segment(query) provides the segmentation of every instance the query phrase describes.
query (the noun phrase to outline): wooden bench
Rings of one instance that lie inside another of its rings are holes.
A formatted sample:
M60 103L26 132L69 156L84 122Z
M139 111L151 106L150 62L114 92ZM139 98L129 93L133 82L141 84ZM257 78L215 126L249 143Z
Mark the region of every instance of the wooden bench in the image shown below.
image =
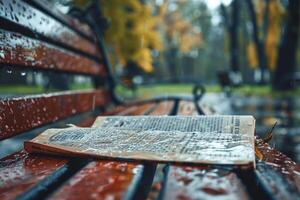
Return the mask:
M37 0L29 1L0 0L0 67L9 66L14 69L45 71L53 71L58 74L64 73L73 74L83 74L92 78L95 83L95 88L87 91L67 91L5 99L0 99L0 140L8 140L14 136L35 134L51 127L60 127L69 123L74 123L79 126L90 126L98 115L195 115L199 113L193 102L181 100L174 97L167 100L157 99L153 101L116 105L111 83L111 75L100 38L88 25L61 13L43 1ZM158 164L143 162L128 162L80 159L72 159L64 157L40 155L30 155L22 150L0 159L0 199L112 199L208 199L212 198L231 199L299 199L299 170L297 165L287 157L260 141L257 145L264 157L264 161L258 161L256 170L248 172L241 171L229 166L197 166Z

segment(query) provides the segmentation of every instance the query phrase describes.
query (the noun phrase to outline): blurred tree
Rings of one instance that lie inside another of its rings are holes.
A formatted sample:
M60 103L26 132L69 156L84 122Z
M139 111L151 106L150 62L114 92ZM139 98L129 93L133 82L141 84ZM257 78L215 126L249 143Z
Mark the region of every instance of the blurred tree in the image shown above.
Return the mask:
M250 66L254 68L259 67L261 71L261 83L266 83L266 76L265 72L268 70L273 70L276 68L276 64L278 55L278 48L280 39L282 22L285 12L281 2L278 0L247 0L246 2L249 12L252 26L252 30L253 42L250 42L248 48L248 55Z
M159 29L162 35L165 45L164 50L166 61L170 76L175 80L179 78L181 69L183 68L187 68L190 66L179 66L178 61L179 57L184 57L190 53L193 50L197 48L202 45L202 34L199 28L192 23L198 16L190 16L191 18L184 17L185 11L191 8L192 3L185 0L179 1L171 1L165 0L157 9L158 16L160 20ZM183 60L188 60L189 64L191 60L187 58L183 58ZM191 12L188 13L191 15Z
M229 18L228 12L225 7L224 4L221 4L221 12L223 16L224 20L224 23L228 31L228 33L230 37L230 66L232 71L234 72L238 72L239 70L239 58L238 51L239 53L238 36L239 16L239 1L237 0L233 0L231 4L231 15Z
M111 56L116 56L120 65L125 67L130 64L134 63L146 72L150 72L153 70L152 61L152 49L160 50L162 47L160 36L156 29L158 21L158 18L152 15L151 7L142 0L100 0L101 8L104 14L108 19L110 23L110 27L105 34L105 39L107 42L114 50L115 55ZM81 7L87 4L90 0L74 0L75 4Z
M299 34L300 12L299 14L300 6L300 0L289 0L287 10L288 11L287 22L284 28L284 30L279 48L279 56L277 62L277 66L274 74L273 83L273 88L277 90L285 90L293 88L292 81L293 77L296 67L296 60L297 46Z
M263 41L261 39L259 36L260 33L259 30L258 22L255 8L254 4L252 0L246 0L250 16L252 27L253 40L255 45L256 51L256 53L254 53L254 45L250 43L249 50L249 54L250 54L249 58L252 59L257 59L257 61L250 61L250 64L258 64L261 71L260 83L263 84L265 83L265 78L266 80L265 73L266 69L267 71L267 63L266 58Z

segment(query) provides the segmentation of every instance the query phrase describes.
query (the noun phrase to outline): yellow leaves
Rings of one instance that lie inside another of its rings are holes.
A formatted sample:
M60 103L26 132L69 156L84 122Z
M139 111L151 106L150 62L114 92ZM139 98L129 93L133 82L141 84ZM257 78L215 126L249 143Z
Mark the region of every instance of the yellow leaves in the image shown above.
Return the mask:
M195 33L191 32L192 33L187 33L182 35L180 41L181 41L179 46L181 51L185 53L189 52L194 46L202 43L201 37L202 39L202 34L198 32Z
M285 14L285 10L279 0L269 0L268 6L264 0L255 0L254 2L255 6L255 10L257 15L257 20L259 27L260 32L259 33L260 38L264 41L264 45L267 62L269 69L273 70L275 69L278 55L278 49L281 33L281 26L282 20ZM248 46L247 50L249 63L252 68L254 68L258 66L257 60L256 49L252 41ZM267 28L265 31L264 21L267 16Z
M152 64L151 49L155 49L160 50L162 47L162 43L159 34L156 29L158 21L156 17L152 15L152 10L148 5L136 0L111 0L109 1L101 1L104 14L110 20L111 26L108 30L105 36L106 41L115 48L119 58L122 61L121 64L125 65L128 61L132 61L136 63L143 69L147 72L152 72Z
M266 54L268 62L268 65L271 70L274 70L276 66L278 48L281 32L281 24L282 18L284 14L284 10L282 6L278 0L270 0L269 6L269 10L268 21L269 21L267 33L265 41L265 46Z
M184 19L180 11L176 10L172 11L168 10L168 0L160 6L158 13L159 21L159 27L162 33L165 33L165 36L167 45L174 45L178 47L181 52L186 53L192 50L193 48L201 46L203 42L202 40L202 36L201 32L194 27L189 20ZM186 3L186 0L178 1L177 0L178 6Z
M248 61L250 66L250 67L254 69L258 66L258 61L256 48L254 43L252 42L248 45L247 50Z
M152 64L151 64L153 60L152 59L151 51L147 48L142 48L135 54L134 54L133 58L140 67L146 72L152 72L153 70Z

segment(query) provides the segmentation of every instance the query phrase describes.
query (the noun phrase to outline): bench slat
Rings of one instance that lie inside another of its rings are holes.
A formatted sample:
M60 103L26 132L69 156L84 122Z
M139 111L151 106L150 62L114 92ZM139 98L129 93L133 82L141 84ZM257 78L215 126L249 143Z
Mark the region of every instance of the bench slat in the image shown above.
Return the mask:
M26 2L36 7L41 10L46 11L44 12L52 16L73 29L79 32L92 41L96 40L95 39L95 36L89 26L86 24L81 23L80 21L76 19L64 14L57 9L54 5L44 0L23 0Z
M71 52L66 50L61 49L40 41L23 36L19 34L6 31L0 29L0 63L4 64L22 66L20 67L38 68L43 69L65 71L70 72L87 74L96 75L100 75L104 73L103 65L96 62L88 58Z
M6 200L13 199L38 182L53 172L58 168L66 164L67 161L68 160L56 157L39 155L40 156L33 155L29 156L26 152L22 151L9 156L4 159L0 160L0 200Z
M159 103L158 103L157 107L149 114L154 115L166 115L170 114L170 113L172 110L174 106L174 101L164 101Z
M181 115L198 115L198 113L195 107L195 106L194 102L186 101L180 101L178 109L178 114Z
M97 46L88 40L82 37L72 30L55 19L22 1L3 0L5 1L0 1L0 16L5 19L9 21L24 27L35 33L41 34L41 35L68 46L94 56L99 57Z
M213 199L217 197L221 199L250 199L248 195L244 186L235 173L234 173L229 169L218 169L206 166L202 167L186 167L170 166L165 191L165 199Z
M267 191L278 199L295 199L300 196L300 166L293 162L290 158L278 151L272 148L267 144L260 141L257 146L263 156L263 161L258 162L256 170L257 177L261 182Z
M49 94L17 98L6 100L0 100L0 119L1 117L0 126L1 127L0 134L0 139L4 139L33 128L62 119L75 114L85 112L104 105L110 101L110 97L108 92L97 90L87 90L89 91L66 92L61 92Z
M126 196L132 196L127 192L133 192L126 189L130 188L134 181L135 177L140 175L140 174L144 168L144 166L137 163L129 162L121 162L99 161L95 161L91 163L72 178L66 185L59 189L59 191L53 195L50 199L65 199L63 200L72 199L98 199L104 199L108 198L115 199L120 199ZM122 111L116 115L141 115L150 111L150 115L154 114L158 115L162 115L169 114L172 108L173 102L168 102L169 106L163 103L158 104L158 106L154 103L150 103L139 105L133 105L127 109L129 111L127 112ZM148 179L152 177L146 177ZM163 107L160 105L164 105ZM169 109L165 108L168 107Z
M54 171L68 163L68 159L62 158L56 156L40 155L29 155L26 151L22 151L9 156L4 158L0 160L0 200L12 199L23 193L25 191L37 184L37 183L53 173ZM91 126L95 119L93 120L89 119L83 121L76 125ZM149 108L153 106L154 105L149 105ZM105 169L106 173L109 170ZM119 171L116 168L115 171ZM140 112L141 110L137 111Z

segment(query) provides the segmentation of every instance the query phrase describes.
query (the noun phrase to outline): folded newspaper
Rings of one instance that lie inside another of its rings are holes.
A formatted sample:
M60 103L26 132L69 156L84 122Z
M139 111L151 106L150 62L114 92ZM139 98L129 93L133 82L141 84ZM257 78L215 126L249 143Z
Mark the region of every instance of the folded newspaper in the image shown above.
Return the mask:
M255 119L251 116L221 116L116 116L98 117L91 128L72 127L63 129L49 129L30 141L25 141L25 149L29 152L38 152L69 156L105 158L110 159L143 160L161 162L171 162L209 164L228 164L255 167L254 137Z

